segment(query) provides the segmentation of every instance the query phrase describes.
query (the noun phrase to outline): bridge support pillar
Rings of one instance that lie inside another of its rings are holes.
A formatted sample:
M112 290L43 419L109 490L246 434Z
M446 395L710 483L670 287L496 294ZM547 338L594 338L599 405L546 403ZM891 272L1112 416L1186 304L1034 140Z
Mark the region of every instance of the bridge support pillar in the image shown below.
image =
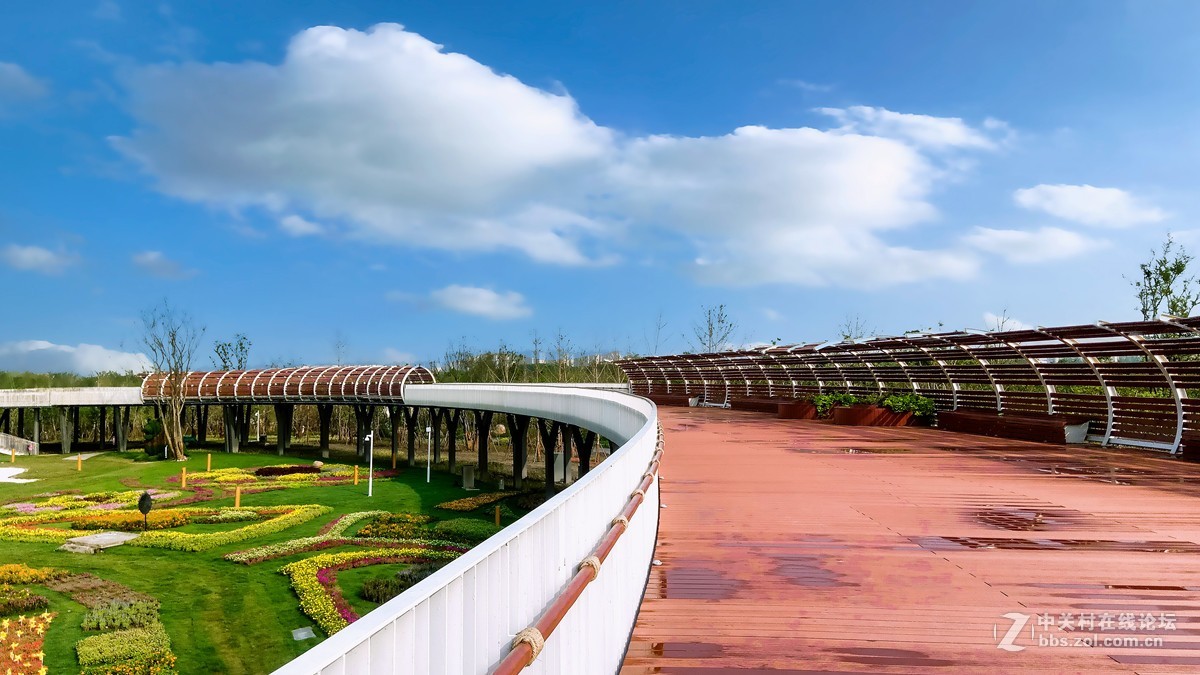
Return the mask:
M446 427L448 443L448 458L449 472L454 473L456 466L456 443L457 435L462 419L462 410L456 409L449 409L443 415Z
M319 447L322 458L328 458L330 446L330 435L333 404L316 404L318 414L319 428Z
M493 415L493 411L483 411L475 410L473 412L475 419L477 434L477 440L478 460L477 473L481 479L487 476L488 472L488 454Z
M373 425L373 418L375 406L371 405L355 405L354 409L356 420L357 435L356 444L356 450L358 457L366 458L366 445L364 441L366 434L370 433Z
M274 405L277 425L277 449L278 455L282 456L286 450L290 449L291 443L292 424L294 415L294 404L277 404Z
M105 446L107 427L106 423L107 415L107 406L99 406L98 410L99 412L99 449L103 450Z
M209 412L209 406L205 404L198 404L196 407L196 437L198 442L202 444L207 442L207 436Z
M411 467L416 464L415 454L418 420L420 409L419 407L405 406L403 410L406 431L407 443L407 464Z
M555 454L558 439L562 426L560 422L543 419L539 419L537 425L544 452L545 474L545 493L548 498L554 495L555 489L555 477L554 472L555 466Z
M71 447L74 436L72 428L74 419L74 415L72 409L68 407L60 408L60 435L61 439L60 446L60 453L68 455L71 451Z
M22 407L17 410L17 436L24 438L25 428L25 411Z
M128 448L128 435L130 411L129 405L122 407L114 407L114 418L113 420L116 445L118 452L126 452Z
M441 430L444 420L448 414L447 410L440 408L431 408L432 443L433 463L439 463L441 456Z
M595 432L575 427L572 432L575 447L579 457L579 477L581 478L589 472L590 468L591 456L597 437Z
M40 455L41 429L41 408L35 408L33 418L33 442L39 445L39 453Z
M399 435L397 426L400 419L399 406L387 406L390 430L391 461L393 466L397 465L398 455L398 445Z
M572 426L564 424L561 430L561 439L563 450L563 465L564 469L563 482L564 486L570 485L572 481L571 472L571 464L573 440Z
M11 409L6 409L0 417L0 420L2 420L3 428L3 432L7 434L11 434Z
M241 418L243 410L243 406L239 404L223 405L224 441L224 451L231 453L238 453L240 448L241 424Z
M509 424L509 432L512 444L513 462L513 487L518 490L522 489L527 457L527 434L531 418L529 416L509 413L507 417Z

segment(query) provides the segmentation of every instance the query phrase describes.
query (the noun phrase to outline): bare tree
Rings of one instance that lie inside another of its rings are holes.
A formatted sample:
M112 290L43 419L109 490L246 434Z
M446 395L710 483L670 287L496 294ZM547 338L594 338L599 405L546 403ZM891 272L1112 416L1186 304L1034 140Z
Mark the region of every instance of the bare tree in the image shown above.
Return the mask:
M1008 309L1006 308L998 315L993 315L992 325L987 327L990 331L997 332L1002 332L1008 329L1009 325L1015 322L1008 314Z
M574 346L572 342L560 328L556 334L554 346L554 356L557 372L557 382L564 382L568 381L568 376L572 369L574 353Z
M531 364L534 382L541 382L541 365L542 357L541 355L543 342L538 332L535 329L532 333L532 362Z
M858 340L878 332L873 328L868 326L865 320L859 315L854 315L846 315L838 326L837 330L842 340L847 341Z
M1200 290L1195 289L1196 277L1184 277L1192 257L1181 244L1175 252L1175 243L1169 232L1160 252L1151 251L1151 261L1140 264L1141 278L1129 281L1136 290L1143 320L1152 320L1158 316L1165 301L1167 313L1173 316L1188 317L1200 302Z
M335 334L333 345L336 365L342 365L344 360L347 348L347 342L343 333L339 330Z
M662 344L664 332L667 326L667 322L661 310L657 315L652 334L643 335L650 355L658 355Z
M165 373L169 384L167 402L156 402L164 426L164 430L170 450L176 459L181 461L185 459L181 418L184 402L184 382L206 328L197 326L190 315L173 307L164 299L160 305L143 311L142 316L143 330L142 341L157 372Z
M710 353L724 350L729 347L728 341L737 327L736 323L727 315L725 304L702 307L701 321L693 324L693 332L694 340L688 339L691 345L698 353Z

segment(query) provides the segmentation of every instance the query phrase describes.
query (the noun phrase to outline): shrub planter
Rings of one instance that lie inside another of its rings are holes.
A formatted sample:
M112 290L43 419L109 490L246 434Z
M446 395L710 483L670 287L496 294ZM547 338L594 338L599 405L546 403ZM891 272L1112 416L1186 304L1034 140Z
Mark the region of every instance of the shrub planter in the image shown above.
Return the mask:
M742 410L771 413L776 413L780 404L778 399L762 398L734 398L731 402L731 408L735 410Z
M857 405L848 407L844 406L835 407L832 412L832 421L838 425L861 426L912 426L919 423L919 419L910 412L897 413L883 407L871 405Z
M689 406L689 397L684 394L651 393L645 396L657 405L664 405L685 406Z
M815 405L810 401L788 401L777 404L777 413L780 418L791 419L803 419L810 420L817 419L817 413Z

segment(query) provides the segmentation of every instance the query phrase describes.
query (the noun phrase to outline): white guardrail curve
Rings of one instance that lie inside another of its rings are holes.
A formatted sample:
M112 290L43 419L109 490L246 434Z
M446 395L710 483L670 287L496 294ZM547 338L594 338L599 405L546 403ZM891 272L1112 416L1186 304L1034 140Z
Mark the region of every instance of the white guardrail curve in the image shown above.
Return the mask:
M619 449L589 473L533 511L419 583L275 671L276 675L457 674L490 672L510 650L514 635L532 624L563 590L583 559L590 555L641 481L657 446L657 410L649 400L626 393L558 386L437 384L407 386L403 395L406 405L450 407L522 414L578 425L619 443ZM597 575L546 642L544 648L525 673L613 674L620 668L646 584L657 535L659 512L659 485L656 479L647 491L643 503Z

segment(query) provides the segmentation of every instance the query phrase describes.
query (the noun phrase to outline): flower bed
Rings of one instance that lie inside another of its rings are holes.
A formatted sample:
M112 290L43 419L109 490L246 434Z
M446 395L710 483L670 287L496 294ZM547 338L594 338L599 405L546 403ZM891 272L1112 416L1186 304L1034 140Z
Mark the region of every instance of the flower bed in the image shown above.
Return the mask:
M458 553L465 552L468 548L455 541L419 538L387 539L352 537L345 537L345 532L355 524L369 518L391 515L383 511L369 511L346 514L338 517L325 526L316 536L300 538L289 541L266 545L224 555L225 560L250 565L299 553L347 545L351 545L386 548L416 548L447 551Z
M320 474L322 468L310 465L294 465L261 467L255 470L254 474L259 477L274 476L282 476L292 474Z
M48 598L34 594L26 588L15 588L3 583L0 587L0 616L19 614L26 614L47 608L49 604Z
M158 531L148 532L131 541L128 545L142 547L187 551L202 551L268 534L272 534L333 511L330 507L322 505L301 505L299 506L281 506L254 510L261 514L276 513L281 514L267 520L229 531L197 534L171 531Z
M273 518L229 531L206 533L187 533L168 530L149 531L129 542L131 546L187 551L201 551L267 534L278 532L331 511L330 507L319 505L290 505L247 509L260 515L275 515ZM74 522L73 514L51 512L0 519L0 540L35 542L63 542L78 534L75 530L36 526L52 522ZM183 508L159 512L159 518L183 518L182 524L187 524L193 516L212 516L217 510L198 508ZM129 518L139 518L140 514L129 513Z
M85 615L82 621L81 628L85 631L102 631L123 630L133 628L146 627L158 621L159 603L155 601L141 601L113 600L89 610Z
M401 513L396 514L382 513L358 531L357 536L363 538L375 538L398 539L414 538L420 534L423 526L432 521L431 517L419 514Z
M0 583L7 584L40 584L50 580L68 576L69 572L52 568L32 568L24 564L0 564Z
M26 515L38 513L85 510L98 511L106 511L135 505L142 494L140 490L117 492L113 491L84 494L66 493L50 493L33 502L20 502L5 504L2 508ZM168 500L178 495L178 492L166 492L152 488L148 490L155 501Z
M169 529L183 526L191 523L191 517L177 510L166 510L162 511L153 511L144 517L140 512L120 512L75 519L71 523L71 528L77 530L113 530L129 532L137 531Z
M20 616L14 619L0 619L0 673L37 673L42 674L46 672L43 663L44 656L43 649L44 635L55 614L50 612L29 616Z
M90 609L96 609L116 603L154 603L157 607L157 600L150 596L136 591L116 582L103 579L87 573L77 573L63 576L43 583L50 589L69 595L72 600Z
M445 502L438 504L435 508L454 511L465 512L472 511L514 495L519 493L512 491L502 492L486 493L456 500Z
M299 598L302 611L330 636L358 618L336 587L336 571L353 567L400 562L407 563L426 562L434 560L451 560L460 554L452 552L413 548L377 549L319 555L286 565L279 570L291 579L292 586Z

